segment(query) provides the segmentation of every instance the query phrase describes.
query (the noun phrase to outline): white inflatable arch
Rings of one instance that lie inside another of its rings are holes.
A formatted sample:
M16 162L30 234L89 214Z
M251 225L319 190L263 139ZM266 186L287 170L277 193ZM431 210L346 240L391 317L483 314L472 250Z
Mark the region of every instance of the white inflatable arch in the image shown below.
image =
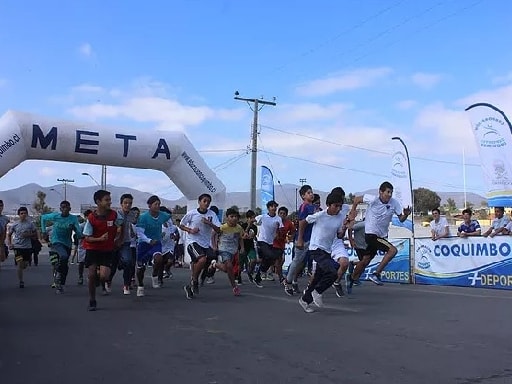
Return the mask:
M180 190L188 201L188 205L196 206L198 196L203 193L212 195L212 203L223 209L225 202L225 187L203 160L185 135L180 132L123 129L93 124L64 121L22 112L8 111L0 119L0 177L27 159L49 160L157 170L164 172Z

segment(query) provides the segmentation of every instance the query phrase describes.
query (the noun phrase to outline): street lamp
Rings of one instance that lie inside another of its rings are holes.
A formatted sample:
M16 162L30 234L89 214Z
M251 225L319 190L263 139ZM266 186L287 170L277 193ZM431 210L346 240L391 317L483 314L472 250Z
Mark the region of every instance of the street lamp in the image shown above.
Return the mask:
M57 181L62 182L64 187L64 200L67 200L67 184L70 183L74 182L74 179L57 179Z
M99 183L97 181L91 174L86 172L82 172L81 175L90 177L95 183L98 187L101 187Z
M53 188L52 188L49 190L59 194L62 199L65 200L63 197L62 193L59 191Z

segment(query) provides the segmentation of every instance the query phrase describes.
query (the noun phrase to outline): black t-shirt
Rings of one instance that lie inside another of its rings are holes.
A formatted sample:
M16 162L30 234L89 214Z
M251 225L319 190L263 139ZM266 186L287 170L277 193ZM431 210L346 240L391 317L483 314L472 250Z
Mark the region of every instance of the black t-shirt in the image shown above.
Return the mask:
M255 224L251 224L248 229L248 223L246 222L241 224L242 227L246 233L251 233L252 230L253 238L249 239L244 239L244 246L246 253L250 250L255 248L254 245L254 239L256 238L257 232L258 230L256 225Z

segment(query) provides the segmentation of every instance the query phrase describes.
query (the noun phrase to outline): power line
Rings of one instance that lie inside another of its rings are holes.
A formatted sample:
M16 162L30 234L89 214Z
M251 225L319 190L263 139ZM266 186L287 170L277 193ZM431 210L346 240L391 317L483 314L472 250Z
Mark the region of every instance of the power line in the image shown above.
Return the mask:
M389 152L367 148L348 144L344 144L330 140L323 139L316 137L300 133L287 131L282 129L260 124L260 127L279 132L286 134L305 138L316 141L334 145L353 149L370 152L388 156L393 153ZM409 157L412 159L430 162L445 164L458 165L462 165L462 163L453 161L441 160L415 156ZM480 164L467 163L464 165L469 166L480 167Z
M340 38L345 36L350 33L362 27L371 21L378 18L378 17L392 9L400 5L405 0L399 0L391 5L384 8L380 10L352 26L347 28L333 36L333 37L319 44L315 47L309 49L299 54L296 58L289 61L271 70L268 74L271 74L275 72L280 71L287 67L291 64L320 50L330 45Z
M389 174L383 174L364 170L360 169L350 168L319 162L311 159L303 158L296 156L286 155L279 153L271 151L265 150L258 150L269 154L285 158L296 160L331 168L347 171L369 175L378 177L386 179L389 178ZM423 184L436 185L443 186L455 189L463 187L461 185L446 183L441 183L437 180L435 181L413 178L413 182L416 184ZM482 191L478 188L474 188L468 187L465 189L476 191Z

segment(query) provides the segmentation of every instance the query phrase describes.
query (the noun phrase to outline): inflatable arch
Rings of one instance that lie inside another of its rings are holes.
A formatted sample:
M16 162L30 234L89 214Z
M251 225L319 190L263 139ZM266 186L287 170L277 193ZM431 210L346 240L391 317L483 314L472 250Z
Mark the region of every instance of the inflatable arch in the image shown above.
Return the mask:
M225 187L203 160L185 135L180 132L118 129L106 126L58 120L22 112L8 111L0 119L0 177L27 159L48 160L159 170L165 173L180 190L188 201L189 208L197 207L197 197L204 192L212 195L212 203L223 209L225 202Z

